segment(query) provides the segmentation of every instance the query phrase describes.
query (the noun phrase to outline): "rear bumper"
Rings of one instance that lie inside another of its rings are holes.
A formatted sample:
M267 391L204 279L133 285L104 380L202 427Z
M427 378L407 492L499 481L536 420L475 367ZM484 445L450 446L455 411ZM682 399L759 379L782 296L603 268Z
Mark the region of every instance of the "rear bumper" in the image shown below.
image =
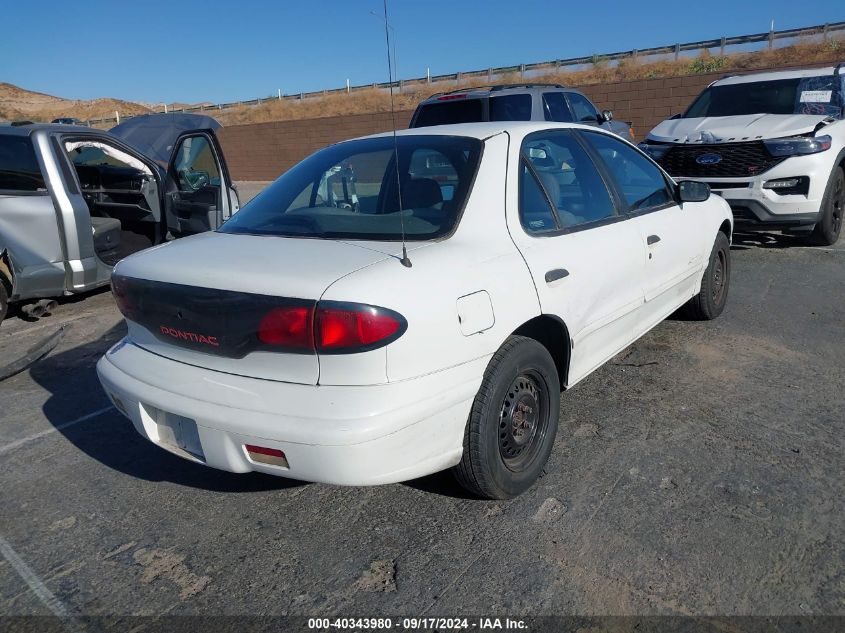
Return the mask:
M161 357L121 341L98 362L97 369L102 385L117 408L130 419L138 432L152 442L184 458L230 472L260 472L302 480L345 485L365 485L398 482L436 472L457 464L461 457L464 427L488 359L484 358L417 379L374 386L316 386L292 384L231 375L192 366ZM181 448L172 444L172 434L164 429L169 415L195 422L199 446ZM252 461L244 446L248 444L283 450L290 467L286 468Z

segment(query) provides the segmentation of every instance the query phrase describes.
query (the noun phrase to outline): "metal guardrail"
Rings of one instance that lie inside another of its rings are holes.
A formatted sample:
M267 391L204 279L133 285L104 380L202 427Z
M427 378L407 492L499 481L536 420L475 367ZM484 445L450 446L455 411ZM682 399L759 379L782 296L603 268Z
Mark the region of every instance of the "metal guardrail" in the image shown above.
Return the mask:
M386 82L367 84L292 94L282 94L249 100L173 109L165 109L158 112L204 112L244 106L260 105L267 102L289 100L301 100L364 90L397 88L401 91L410 86L431 84L446 81L453 81L458 84L465 79L484 77L490 82L496 77L517 73L523 77L527 73L545 70L558 70L567 67L660 55L674 54L676 60L686 51L718 48L722 57L728 47L765 42L773 49L776 41L811 36L821 36L825 42L831 33L845 31L845 20L815 26L714 39L622 51L608 54L586 56L532 63L436 75ZM131 118L131 116L90 119L87 124L119 122L120 118Z

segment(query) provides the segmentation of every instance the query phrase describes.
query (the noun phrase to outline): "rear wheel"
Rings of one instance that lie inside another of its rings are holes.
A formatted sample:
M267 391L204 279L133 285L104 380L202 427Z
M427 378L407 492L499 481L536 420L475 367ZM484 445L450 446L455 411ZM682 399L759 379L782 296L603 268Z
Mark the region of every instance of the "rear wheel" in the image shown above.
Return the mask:
M843 220L843 209L845 205L845 174L841 167L835 167L826 188L820 209L820 218L808 239L811 244L822 246L831 246L838 241L841 231Z
M491 359L472 408L465 432L462 461L452 470L462 487L482 497L500 499L515 497L529 488L539 477L552 449L558 422L560 394L560 383L554 362L546 348L533 339L511 335Z
M682 312L685 316L697 320L711 320L720 315L726 304L729 289L731 264L730 257L730 243L726 235L720 231L714 243L709 262L702 281L700 292L686 303L682 308Z

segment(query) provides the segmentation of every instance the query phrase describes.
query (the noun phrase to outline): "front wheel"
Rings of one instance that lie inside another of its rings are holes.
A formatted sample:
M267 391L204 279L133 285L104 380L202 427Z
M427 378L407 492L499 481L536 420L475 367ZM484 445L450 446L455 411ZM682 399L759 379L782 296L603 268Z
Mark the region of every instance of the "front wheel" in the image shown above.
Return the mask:
M726 305L730 281L731 262L730 257L730 243L726 235L720 231L715 240L708 265L703 277L700 292L687 302L681 309L684 315L695 320L712 320L719 316Z
M845 209L845 175L842 168L837 166L834 169L825 191L820 209L818 221L809 237L809 242L814 245L823 246L832 246L838 241L841 231Z
M539 477L552 449L558 425L560 394L560 384L555 364L546 348L534 339L511 335L494 355L487 369L480 389L473 404L465 432L462 461L452 470L462 487L479 496L492 499L505 499L515 497L529 488Z

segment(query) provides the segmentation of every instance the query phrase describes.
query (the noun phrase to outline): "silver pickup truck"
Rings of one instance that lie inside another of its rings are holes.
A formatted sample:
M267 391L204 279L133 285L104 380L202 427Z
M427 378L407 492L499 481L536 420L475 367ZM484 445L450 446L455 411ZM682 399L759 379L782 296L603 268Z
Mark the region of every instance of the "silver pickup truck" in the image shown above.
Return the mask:
M55 297L83 292L109 283L112 266L126 255L181 235L213 230L240 208L215 131L220 123L208 116L179 113L137 116L108 131L58 124L38 124L0 127L0 322L5 317L9 302L22 302L31 316L38 316Z

